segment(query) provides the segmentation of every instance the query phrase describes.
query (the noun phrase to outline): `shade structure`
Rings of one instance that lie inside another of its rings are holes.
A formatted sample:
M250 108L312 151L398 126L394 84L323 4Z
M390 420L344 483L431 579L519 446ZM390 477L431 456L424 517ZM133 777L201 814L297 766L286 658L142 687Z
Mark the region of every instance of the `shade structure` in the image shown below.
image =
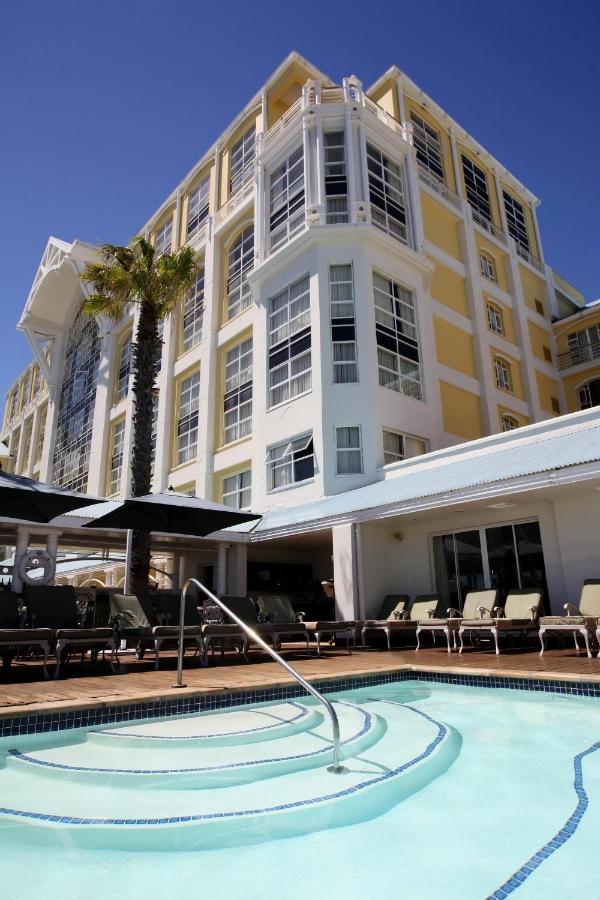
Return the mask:
M111 528L196 536L204 536L216 531L242 523L260 519L260 515L241 511L200 498L171 491L167 491L124 500L108 513L86 523L83 528Z
M0 476L0 517L20 519L32 522L46 523L58 516L83 506L102 502L102 498L98 498L81 493L64 489L31 479L2 472Z

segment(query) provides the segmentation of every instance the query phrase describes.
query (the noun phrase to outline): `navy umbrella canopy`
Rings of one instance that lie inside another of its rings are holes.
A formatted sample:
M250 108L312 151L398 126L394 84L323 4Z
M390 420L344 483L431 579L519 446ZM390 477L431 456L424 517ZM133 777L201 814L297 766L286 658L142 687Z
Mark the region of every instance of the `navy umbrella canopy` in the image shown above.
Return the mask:
M201 537L231 526L260 519L260 515L240 511L227 506L185 494L179 494L171 490L120 501L116 507L107 513L86 523L83 528L111 528L186 535Z
M46 523L58 516L86 505L100 503L103 499L72 491L20 476L0 472L0 517L26 520L31 522Z

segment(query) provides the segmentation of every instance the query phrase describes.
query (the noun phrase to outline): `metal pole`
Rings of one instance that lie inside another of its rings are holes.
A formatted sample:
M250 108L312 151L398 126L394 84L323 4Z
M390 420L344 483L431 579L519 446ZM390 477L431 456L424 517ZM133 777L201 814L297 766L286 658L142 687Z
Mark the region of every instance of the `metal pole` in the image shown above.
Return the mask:
M125 571L123 592L128 595L130 591L130 573L132 550L132 537L133 533L131 529L128 528L126 536L126 556Z
M230 610L224 602L217 597L195 578L191 578L186 581L181 594L179 633L178 664L176 688L187 687L182 682L182 678L185 626L184 620L185 612L185 601L190 584L194 584L220 608L256 643L288 672L304 689L324 705L331 720L333 735L333 764L327 768L329 772L340 773L346 771L340 763L340 733L339 722L336 711L330 701L296 671L246 623Z

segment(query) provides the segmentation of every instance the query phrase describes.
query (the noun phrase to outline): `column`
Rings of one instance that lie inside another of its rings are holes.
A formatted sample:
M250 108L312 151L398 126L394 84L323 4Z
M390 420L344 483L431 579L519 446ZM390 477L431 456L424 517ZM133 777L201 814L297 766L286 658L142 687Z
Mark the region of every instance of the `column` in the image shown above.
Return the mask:
M227 550L229 545L221 541L217 546L217 555L215 573L215 587L217 596L222 596L226 594L227 586Z
M175 414L173 398L173 366L176 349L176 337L174 323L177 319L176 314L171 314L164 321L161 368L156 379L156 387L159 393L157 420L157 434L155 451L153 489L159 491L164 491L168 486L168 477L171 466L171 456L172 452L171 443L172 425L171 416Z
M227 579L227 593L238 596L246 596L247 592L247 545L244 543L237 543L231 546L229 553L230 563Z
M356 543L353 523L332 527L333 559L335 599L335 610L336 618L340 620L352 620L361 617L360 608L359 588L357 575L356 552Z
M28 530L20 526L17 530L17 537L15 549L12 583L12 590L17 593L21 593L23 588L23 582L19 572L19 566L21 561L27 552L28 548L30 535Z
M105 487L105 462L109 449L108 445L110 429L109 425L110 401L110 394L112 387L111 373L114 351L115 337L111 330L111 323L107 320L102 319L98 323L101 341L92 430L92 448L90 456L87 490L90 494L103 495Z

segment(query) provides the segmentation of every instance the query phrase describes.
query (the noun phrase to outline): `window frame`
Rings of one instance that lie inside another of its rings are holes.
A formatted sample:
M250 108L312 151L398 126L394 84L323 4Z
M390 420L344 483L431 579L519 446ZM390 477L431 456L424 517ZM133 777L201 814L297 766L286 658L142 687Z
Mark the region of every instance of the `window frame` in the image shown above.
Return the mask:
M497 389L514 394L514 385L512 371L512 366L509 360L499 354L495 354L493 359L494 365L495 384Z
M210 193L210 172L188 193L188 200L186 220L186 239L189 241L198 234L208 219L209 215ZM192 209L193 201L196 205L198 209Z
M107 496L110 497L118 495L121 489L125 463L125 445L126 423L126 416L122 415L116 419L111 423L110 437L110 451L108 459L108 466L106 480L106 486ZM117 436L119 435L119 442L117 445Z
M431 125L416 112L410 109L410 120L412 125L413 143L418 163L436 178L445 183L444 159L440 137L440 132L435 130Z
M255 245L254 222L247 222L237 230L226 248L226 272L225 321L231 321L252 305L252 292L247 280L249 275L254 270L254 249Z
M223 447L252 435L253 399L253 336L249 335L226 349L223 354L223 367L222 371L223 383L222 423ZM231 424L227 424L228 414L236 414ZM228 410L227 406L228 401L236 401ZM237 355L228 360L228 357L237 351ZM242 362L245 358L245 365L242 369ZM233 435L227 435L233 429ZM228 376L228 366L231 370Z
M383 467L395 464L402 461L424 455L429 451L429 443L427 439L405 432L401 432L392 428L382 427L383 447ZM394 451L386 450L385 443L385 439L386 435L400 438L402 442L402 455L395 454L398 458L386 462L385 457ZM408 453L408 441L421 442L423 449L423 453Z
M192 463L197 460L198 451L201 373L199 367L194 370L183 374L177 380L177 399L175 425L175 435L173 461L175 468ZM190 406L189 411L182 415L184 389L190 395L186 403ZM182 446L180 442L182 438L193 434L195 431L195 437ZM184 425L188 426L184 432L182 429ZM189 387L185 386L189 381Z
M506 337L503 309L494 302L486 299L486 311L488 330L497 335L504 337Z
M364 474L364 465L362 441L362 429L360 425L348 426L335 426L334 433L334 439L336 454L336 476L342 477L360 475ZM354 456L358 453L359 464L359 468L346 471L340 471L340 456ZM358 436L358 445L345 447L339 445L339 434L344 431L351 432L356 432Z
M411 399L424 401L423 373L417 311L416 294L414 290L377 270L372 269L373 299L375 310L375 332L379 385ZM377 300L385 296L390 302L391 310ZM394 359L395 366L385 364L384 354ZM411 311L412 318L403 316L402 311L404 307ZM386 291L376 279L389 285L390 289ZM402 387L406 382L413 386L408 392ZM384 373L391 373L395 378L386 377ZM416 373L408 371L411 367L416 369ZM391 349L394 342L396 347Z
M205 306L205 270L203 266L198 268L195 278L194 285L182 302L181 311L181 326L180 339L181 355L199 345L202 341L203 321Z
M350 384L359 382L357 335L355 312L355 299L353 262L344 262L328 263L328 278L332 351L333 384ZM337 294L334 286L350 285L351 299L339 299L333 295ZM332 275L336 270L348 268L350 278L333 280ZM350 348L352 352L352 358L336 359L336 348L343 354L340 348ZM348 371L353 377L344 378L338 377L340 373ZM347 314L343 315L333 315L340 311Z
M485 250L479 249L480 271L481 276L487 280L495 284L498 284L497 267L495 258Z
M486 172L481 168L468 156L461 152L463 180L467 202L475 214L480 216L489 223L493 223L491 197Z
M128 398L129 392L129 385L132 368L132 332L128 331L126 334L120 337L117 345L115 373L115 380L113 392L113 406L117 405Z
M255 122L230 146L229 162L228 195L232 196L240 190L250 179L250 174L253 175L256 150L256 124ZM237 153L239 159L235 158Z
M271 445L267 449L265 461L267 469L267 493L271 493L292 488L298 485L308 483L314 480L316 469L316 455L314 449L314 436L312 430L290 439ZM305 477L297 479L293 478L285 484L274 484L275 469L281 469L285 466L290 466L291 475L296 475L296 466L300 466L304 460L312 460L312 472ZM284 452L276 457L272 454L282 448ZM305 453L308 449L311 453Z
M154 252L156 259L164 255L172 252L173 230L173 217L170 213L160 227L156 229L154 239ZM168 233L168 240L165 238Z
M505 190L503 188L502 192L508 232L515 241L517 245L528 253L530 252L530 244L525 213L525 207L515 198Z
M267 408L271 409L309 393L312 389L312 349L311 294L310 274L307 273L289 284L280 291L267 299L267 343L268 347L267 374ZM276 373L281 373L285 370L287 374L285 378L278 380L272 376ZM294 385L302 385L303 380L307 382L301 389L295 390ZM300 369L300 365L308 359L308 365ZM286 312L285 320L280 319L285 308ZM296 287L300 289L297 294L291 294ZM296 314L293 306L298 306L300 311ZM280 302L285 296L285 303Z
M347 165L346 150L346 135L344 127L337 129L328 129L323 132L324 182L325 187L326 223L330 225L334 224L345 224L349 222ZM330 210L330 200L343 203L344 209ZM328 143L328 139L341 134L341 143ZM336 160L328 157L341 149L341 159Z
M406 194L403 165L394 161L376 146L367 141L367 173L369 200L372 224L390 236L407 245L410 239L408 206L406 202ZM373 214L375 208L382 218L378 220ZM397 223L398 227L394 228L390 226L390 221ZM392 214L396 209L399 214Z
M223 504L237 510L244 511L249 511L251 508L252 486L252 469L250 465L248 468L238 470L234 472L221 476L221 500ZM231 479L236 479L236 486L230 491L225 491L225 482ZM244 492L248 492L248 503L243 505L242 501ZM233 504L228 502L228 497L237 497L238 502ZM250 476L248 484L240 483L244 476Z
M501 429L502 433L507 433L515 430L521 427L520 423L516 417L510 413L506 412L502 412L500 415L500 421ZM509 425L509 428L504 426Z
M306 223L306 186L304 148L302 143L286 156L284 160L268 174L268 242L270 255L284 246L304 228Z

